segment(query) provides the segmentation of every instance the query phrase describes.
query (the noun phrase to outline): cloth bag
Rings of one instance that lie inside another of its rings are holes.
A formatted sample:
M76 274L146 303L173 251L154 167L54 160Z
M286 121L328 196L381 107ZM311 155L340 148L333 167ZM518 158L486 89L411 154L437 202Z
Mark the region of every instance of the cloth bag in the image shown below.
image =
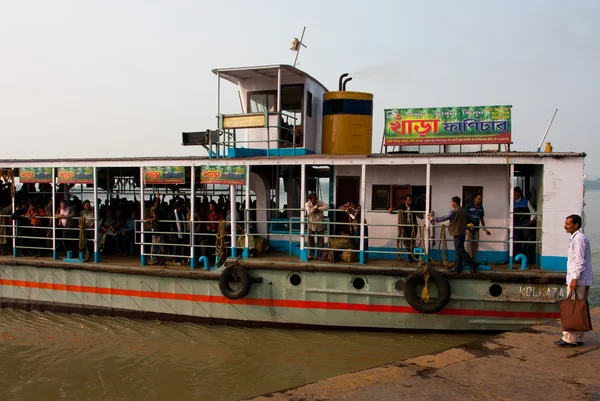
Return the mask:
M592 326L588 302L587 299L578 297L576 290L571 291L566 299L559 301L560 313L563 331L583 332L592 330ZM574 299L571 298L575 295Z

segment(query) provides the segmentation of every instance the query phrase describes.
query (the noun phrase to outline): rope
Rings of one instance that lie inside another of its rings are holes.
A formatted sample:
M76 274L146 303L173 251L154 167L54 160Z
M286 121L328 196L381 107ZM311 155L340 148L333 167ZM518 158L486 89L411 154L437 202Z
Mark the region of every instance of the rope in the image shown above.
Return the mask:
M89 260L90 256L88 248L85 228L85 217L81 215L78 219L79 227L79 250L80 252L85 251L85 260Z
M404 237L406 227L404 225L406 224L403 218L405 212L402 210L398 210L398 226L397 237L400 237L396 240L397 256L397 260L402 260L403 255L399 253L404 247L403 241L409 242L412 246L407 247L411 257L418 260L421 255L414 253L414 248L421 247L425 242L425 231L423 226L415 224L410 227L410 239L398 239ZM424 265L424 260L420 260L420 266Z
M446 231L446 225L442 224L441 227L441 233L440 240L438 246L439 264L443 267L450 268L454 265L448 260L448 251ZM435 249L435 246L430 248L431 249ZM433 257L430 256L431 259L434 260Z
M423 302L427 303L429 300L429 279L430 281L429 266L427 265L423 265L424 277L424 287L422 291L421 298Z
M225 242L226 232L226 223L224 219L219 221L218 231L216 237L215 249L216 259L215 267L220 267L224 263L226 256L226 246ZM233 243L232 246L236 246Z

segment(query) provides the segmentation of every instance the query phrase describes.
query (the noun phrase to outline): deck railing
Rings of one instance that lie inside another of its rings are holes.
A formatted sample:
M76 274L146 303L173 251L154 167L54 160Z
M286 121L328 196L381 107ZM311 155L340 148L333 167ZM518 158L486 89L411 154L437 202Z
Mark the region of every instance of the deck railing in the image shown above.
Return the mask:
M308 218L303 222L296 216L275 218L263 220L250 219L251 214L259 212L275 212L290 215L300 214L301 208L254 208L244 210L242 220L236 221L236 243L232 245L230 229L218 242L219 233L203 230L207 224L219 224L209 220L193 221L162 220L170 229L163 231L142 230L143 221L136 219L134 232L128 245L130 254L134 245L139 246L142 266L155 258L170 258L197 268L200 255L206 256L210 264L223 262L223 257L233 254L247 256L244 252L249 246L248 236L265 237L273 243L273 247L284 248L289 255L312 256L327 252L331 259L333 253L346 252L360 254L360 225L349 221L336 221L332 218L338 212L346 213L340 209L329 209L325 214L323 232L309 234L316 238L322 238L323 246L308 246ZM399 223L395 221L385 224L366 224L362 253L367 258L373 254L394 255L399 259L424 258L426 248L430 251L447 249L447 242L452 240L449 235L442 236L440 223L428 225L432 233L427 233L425 224L412 225ZM24 252L53 252L56 258L57 251L76 250L80 246L70 243L79 241L80 227L67 228L57 227L49 222L63 218L47 216L39 217L47 223L39 226L19 224L18 219L11 219L11 215L1 215L2 220L0 237L13 242L13 256L19 256ZM485 226L490 230L506 230L509 234L503 239L481 237L470 241L482 244L507 244L510 252L511 245L540 245L542 240L520 239L518 232L540 232L541 226L506 226ZM382 236L379 228L413 228L416 235L407 237L401 236ZM88 249L94 249L94 241L102 241L102 233L94 234L99 222L94 218L94 227L85 229ZM395 250L383 249L369 249L368 240L382 240L391 241L397 245ZM342 229L354 226L356 235L341 234ZM344 247L339 247L340 239L349 240ZM160 244L153 242L152 236L161 237ZM183 225L183 231L175 231L178 223ZM541 216L541 213L521 213L527 215ZM165 252L158 251L162 246L166 247ZM479 226L472 228L481 230L485 227ZM406 246L412 242L412 250ZM412 213L425 213L418 210Z

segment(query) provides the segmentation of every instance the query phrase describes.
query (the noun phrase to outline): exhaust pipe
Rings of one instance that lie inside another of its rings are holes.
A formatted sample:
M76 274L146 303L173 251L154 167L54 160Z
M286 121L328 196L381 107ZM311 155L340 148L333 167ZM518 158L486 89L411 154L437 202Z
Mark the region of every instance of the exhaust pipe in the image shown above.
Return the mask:
M345 77L349 75L349 73L345 73L341 75L339 79L339 91L342 91L343 89L343 84L342 82Z
M342 91L346 91L346 86L348 82L352 80L352 77L348 77L350 78L345 79L343 83Z

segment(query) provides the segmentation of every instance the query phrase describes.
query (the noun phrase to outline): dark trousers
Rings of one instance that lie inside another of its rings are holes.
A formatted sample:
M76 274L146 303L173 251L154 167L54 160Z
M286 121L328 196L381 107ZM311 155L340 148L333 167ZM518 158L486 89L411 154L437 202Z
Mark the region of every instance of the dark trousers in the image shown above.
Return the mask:
M179 237L178 233L174 233L173 236L175 240L176 245L175 250L175 255L179 256L188 257L189 257L189 249L187 246L190 242L188 234L182 234L182 238L179 238ZM179 259L180 262L184 259Z
M129 254L132 241L133 241L133 231L121 231L116 237L116 249L117 253L124 253Z
M465 248L465 234L460 236L453 236L456 257L454 267L458 273L462 271L463 266L469 266L474 269L475 263L471 257L467 252Z
M59 251L61 250L65 252L70 251L76 252L78 247L75 241L72 240L76 237L73 236L74 231L61 226L57 226L56 229L56 250Z
M308 240L308 244L309 248L314 248L315 246L315 237L316 239L316 247L319 248L323 248L324 246L324 231L317 231L309 230ZM323 255L323 251L324 250L321 249L317 250L317 259L321 259L321 255ZM309 249L309 255L313 255L315 250L313 249ZM320 235L316 238L315 235Z
M215 255L216 235L215 237L216 232L210 232L209 235L205 235L201 237L200 246L201 244L200 251L200 256L206 256L211 264L215 262L214 253Z

